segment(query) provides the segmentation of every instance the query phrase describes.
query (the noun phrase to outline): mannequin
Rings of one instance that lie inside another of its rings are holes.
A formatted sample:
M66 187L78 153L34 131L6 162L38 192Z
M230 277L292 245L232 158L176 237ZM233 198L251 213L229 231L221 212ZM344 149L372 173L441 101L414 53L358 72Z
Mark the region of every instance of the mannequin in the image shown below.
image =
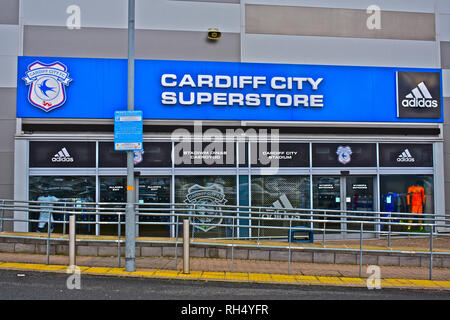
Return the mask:
M50 228L50 232L53 232L53 221L54 221L51 207L53 207L53 204L48 202L57 202L59 199L51 195L44 193L38 197L37 201L42 202L41 205L41 211L39 215L39 220L38 227L36 231L39 232L44 229L45 225L49 222L49 216L51 221L50 226L47 226Z
M408 188L407 197L407 204L409 208L409 212L411 213L418 214L422 214L423 212L423 208L425 205L425 194L424 189L421 185L420 181L416 181L413 185ZM411 230L411 225L408 226L408 231ZM422 231L424 226L420 226L420 231ZM409 220L409 223L412 223L412 220ZM419 221L420 224L423 221Z

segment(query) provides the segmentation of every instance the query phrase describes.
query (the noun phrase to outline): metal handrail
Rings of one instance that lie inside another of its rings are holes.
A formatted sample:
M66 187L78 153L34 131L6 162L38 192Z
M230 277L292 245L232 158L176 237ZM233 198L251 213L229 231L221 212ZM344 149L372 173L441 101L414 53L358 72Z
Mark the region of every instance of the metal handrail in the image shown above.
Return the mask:
M408 252L412 254L430 254L430 276L432 278L433 254L450 255L449 251L433 253L433 236L438 235L450 235L446 232L437 232L437 228L448 228L450 224L450 218L432 213L424 213L419 216L413 213L337 210L298 208L279 209L270 207L221 205L205 204L199 205L183 203L135 203L136 215L150 217L165 217L165 221L136 221L136 225L165 225L170 228L175 225L176 235L175 245L177 248L179 223L183 218L191 220L193 240L195 235L195 229L200 226L207 227L230 228L231 236L210 239L230 239L232 243L222 243L202 241L200 245L209 245L231 247L232 267L234 262L234 248L242 246L262 248L266 247L287 249L289 253L288 265L290 273L291 251L300 249L291 245L291 239L285 234L295 228L294 223L302 224L312 231L323 233L323 248L315 248L302 247L301 250L318 250L360 252L360 271L361 269L363 252L375 252L406 253L403 251L364 249L362 243L364 236L387 236L389 248L391 236L423 236L423 234L401 231L392 231L392 225L401 227L414 225L428 229L427 233L430 238L430 251ZM68 224L66 217L70 215L81 216L114 216L116 221L103 221L97 218L93 220L79 220L75 222L80 225L117 225L117 240L104 240L96 239L91 241L111 241L118 244L118 262L120 267L121 245L124 241L120 231L122 218L126 212L126 203L84 202L55 202L21 201L5 199L0 199L0 209L2 213L0 217L1 232L5 221L36 223L44 221L40 219L9 217L5 217L5 211L14 212L37 213L43 212L50 213L47 222L47 263L49 263L49 251L50 241L63 240L69 240L65 237L51 237L51 224ZM359 233L360 239L360 249L325 248L325 232L343 232L350 233ZM269 236L269 239L287 239L289 243L285 246L273 245L261 245L260 240L268 238L260 235L260 230L278 230L279 236ZM239 228L257 230L258 236L237 236L235 231ZM342 230L330 228L330 224L342 224L359 225L359 228ZM243 239L257 239L257 245L234 243L236 238ZM196 220L200 217L210 219L219 217L224 220L219 224ZM136 242L149 243L175 243L168 240L140 240ZM0 237L21 238L34 238L30 236L17 236L9 234L0 234ZM62 215L64 220L55 220L52 215ZM250 221L249 225L240 225L241 220ZM267 225L268 222L276 222L282 225ZM380 226L388 227L388 230L382 230ZM408 222L399 222L404 219ZM177 259L177 250L174 258ZM363 228L370 227L368 231ZM197 214L200 210L202 215Z

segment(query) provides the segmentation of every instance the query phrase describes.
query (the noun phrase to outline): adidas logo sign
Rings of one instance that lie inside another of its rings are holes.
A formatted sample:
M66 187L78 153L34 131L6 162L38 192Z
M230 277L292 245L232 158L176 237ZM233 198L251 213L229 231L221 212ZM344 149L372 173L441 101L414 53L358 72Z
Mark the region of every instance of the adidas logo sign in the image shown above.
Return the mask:
M434 108L438 107L438 101L433 98L430 93L424 82L421 82L418 86L411 91L402 101L401 103L403 107L422 107Z
M52 157L51 161L54 162L72 162L75 160L70 155L65 147L63 147L59 152Z
M397 162L413 162L415 161L414 157L413 157L408 149L406 149L402 152L403 153L399 155L397 159Z

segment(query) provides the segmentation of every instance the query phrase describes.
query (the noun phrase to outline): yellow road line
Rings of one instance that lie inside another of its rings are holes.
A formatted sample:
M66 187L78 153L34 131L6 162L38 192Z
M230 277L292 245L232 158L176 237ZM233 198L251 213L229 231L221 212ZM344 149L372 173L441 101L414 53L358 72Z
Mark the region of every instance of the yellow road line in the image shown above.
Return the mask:
M203 279L225 279L225 272L203 272L202 276L200 277Z
M252 281L262 281L266 282L269 281L273 281L271 275L271 274L252 273L251 273L249 275L249 280Z
M91 267L82 271L83 273L92 274L104 274L109 273L107 272L113 268L103 267Z
M242 273L230 272L226 272L225 275L225 279L228 280L235 280L248 281L249 279L249 274L247 273Z
M337 277L328 277L318 276L317 279L322 283L335 285L338 284L343 284L344 282L340 279Z
M297 283L305 285L311 285L318 284L322 283L316 278L318 277L312 276L306 276L298 275L294 277L296 277Z
M188 274L181 272L176 276L179 278L201 278L203 272L201 271L193 271Z
M297 278L293 275L284 275L272 274L271 276L274 281L279 282L291 282L289 283L295 282L293 283L297 282L296 279Z
M184 274L180 271L174 270L154 270L148 269L131 272L127 272L123 268L95 267L77 266L84 274L91 274L115 276L128 276L161 277L183 279L199 279L206 280L210 279L219 280L224 280L262 282L291 283L295 283L305 285L331 285L354 286L362 287L366 285L366 279L361 278L343 277L306 276L300 275L264 274L266 273L243 273L221 272L211 272L193 271L189 274ZM413 288L436 289L443 289L450 290L450 281L436 281L413 279L381 279L380 287L394 287ZM16 263L0 262L0 269L28 270L54 272L62 272L67 270L69 266L22 263Z
M154 274L154 276L159 277L173 277L173 278L177 277L180 272L181 271L169 270L157 270Z

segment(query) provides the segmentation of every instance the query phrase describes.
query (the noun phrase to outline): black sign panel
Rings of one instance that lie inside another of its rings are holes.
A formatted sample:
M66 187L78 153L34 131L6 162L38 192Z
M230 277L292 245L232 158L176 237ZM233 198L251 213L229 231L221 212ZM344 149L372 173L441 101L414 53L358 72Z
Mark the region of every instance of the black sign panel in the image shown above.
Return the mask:
M49 141L31 141L29 151L29 166L32 167L95 167L96 151L95 142L71 142Z
M380 167L433 167L433 149L431 144L380 144Z
M352 143L349 144L345 143L338 144L334 143L312 144L312 167L376 167L376 144Z
M144 151L139 157L135 157L136 162L135 167L171 167L171 142L143 142ZM125 151L114 151L114 142L99 142L99 167L126 167L127 157Z
M236 156L235 143L233 142L175 142L174 149L174 161L176 167L235 167Z
M397 118L441 118L441 91L440 72L413 72L399 71L397 74Z
M278 144L270 143L264 144L252 143L251 154L252 167L310 167L310 161L309 144L305 143L276 143Z

